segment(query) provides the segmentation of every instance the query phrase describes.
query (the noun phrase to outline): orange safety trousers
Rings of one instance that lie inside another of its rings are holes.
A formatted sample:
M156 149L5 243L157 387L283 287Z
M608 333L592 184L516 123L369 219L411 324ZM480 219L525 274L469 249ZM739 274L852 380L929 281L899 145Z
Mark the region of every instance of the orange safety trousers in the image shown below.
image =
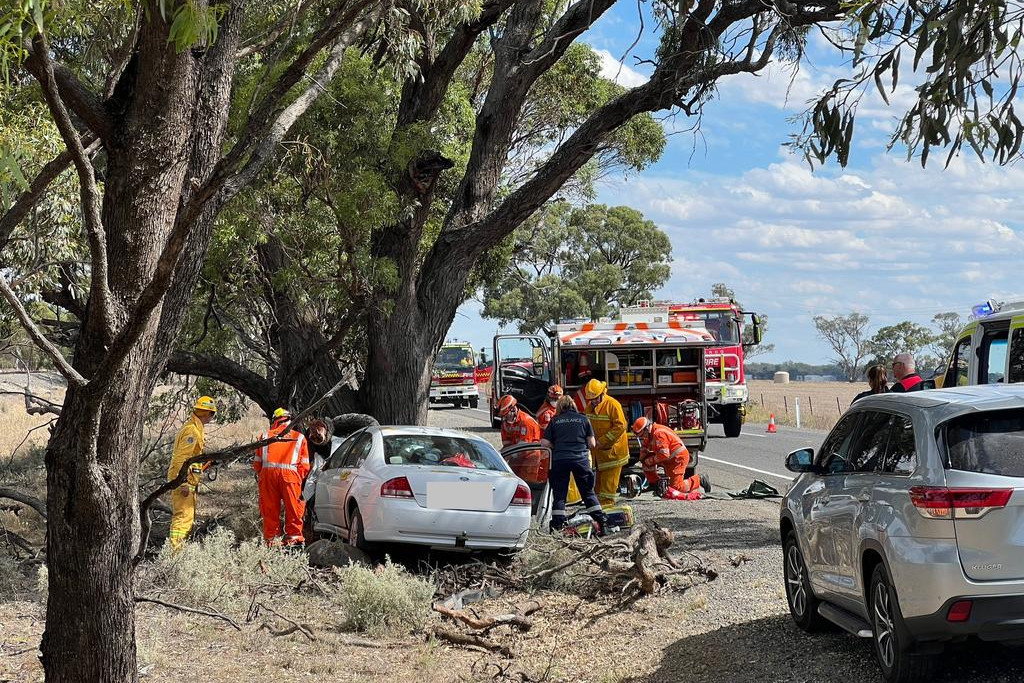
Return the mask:
M281 514L283 505L285 519L284 528L284 545L303 543L303 520L305 513L305 502L301 498L302 484L295 473L281 470L263 470L259 477L259 505L263 528L263 535L268 544L273 543L282 535Z
M276 544L282 533L281 521L282 503L285 517L284 532L284 545L303 544L303 520L305 512L305 503L301 498L302 483L310 468L307 443L304 436L286 426L271 428L266 437L280 436L288 441L275 442L258 449L252 466L258 475L259 508L262 519L264 540L269 544Z
M674 431L665 425L654 424L650 436L646 441L642 442L643 450L641 454L643 473L650 484L656 484L659 479L657 469L659 465L663 468L672 488L685 493L696 490L700 487L700 477L695 474L687 479L684 475L689 463L689 452Z

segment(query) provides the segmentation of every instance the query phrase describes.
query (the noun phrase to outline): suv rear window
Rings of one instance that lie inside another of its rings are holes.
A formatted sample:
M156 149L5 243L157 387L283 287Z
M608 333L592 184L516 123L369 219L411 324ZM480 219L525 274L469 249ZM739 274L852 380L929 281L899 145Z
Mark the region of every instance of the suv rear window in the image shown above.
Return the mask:
M405 435L387 435L383 437L385 463L392 465L448 466L497 471L507 471L507 467L499 454L488 444L479 440L436 435L407 434Z
M948 466L952 469L1008 476L1024 477L1024 409L983 412L961 416L948 422L945 429Z

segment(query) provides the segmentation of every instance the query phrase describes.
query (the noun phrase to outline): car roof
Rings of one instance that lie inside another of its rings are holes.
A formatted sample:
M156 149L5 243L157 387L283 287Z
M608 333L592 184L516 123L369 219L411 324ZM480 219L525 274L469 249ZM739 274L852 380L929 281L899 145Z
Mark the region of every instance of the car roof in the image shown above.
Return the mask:
M375 431L380 432L382 436L420 435L421 436L443 436L451 438L468 438L483 441L479 436L468 432L455 429L415 426L409 425L376 425L369 427L367 431Z
M975 385L902 393L873 394L859 400L853 405L859 409L873 408L904 409L916 409L929 414L932 421L938 423L967 412L996 410L1016 408L1024 408L1024 384L990 384L986 385Z

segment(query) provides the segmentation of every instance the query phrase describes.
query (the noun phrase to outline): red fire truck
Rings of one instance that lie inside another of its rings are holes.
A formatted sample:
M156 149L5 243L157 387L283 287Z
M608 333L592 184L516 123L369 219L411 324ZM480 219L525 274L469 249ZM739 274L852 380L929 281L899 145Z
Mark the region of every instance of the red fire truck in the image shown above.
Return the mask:
M666 307L624 308L616 321L564 321L545 337L529 335L498 335L494 340L495 372L492 379L491 418L496 425L501 423L494 411L500 396L511 393L521 405L535 413L545 399L548 386L560 383L568 394L575 394L591 377L608 383L608 393L620 402L630 423L642 415L674 428L692 454L691 467L696 465L699 453L707 446L707 406L705 385L706 353L716 342L697 319L692 326L671 319ZM629 438L634 456L638 448L637 439Z
M479 394L477 386L476 359L472 345L467 342L455 340L448 340L440 348L434 362L430 390L430 403L449 403L457 407L466 406L477 409L479 402Z
M744 311L731 299L717 298L713 299L700 299L689 304L673 303L659 303L654 305L667 307L671 319L684 324L701 324L715 338L715 345L706 350L705 355L707 381L705 388L711 422L723 424L726 437L736 437L740 434L749 396L744 367L744 347L759 344L762 338L761 320L756 313ZM744 340L744 329L746 316L750 316L751 332L748 339Z

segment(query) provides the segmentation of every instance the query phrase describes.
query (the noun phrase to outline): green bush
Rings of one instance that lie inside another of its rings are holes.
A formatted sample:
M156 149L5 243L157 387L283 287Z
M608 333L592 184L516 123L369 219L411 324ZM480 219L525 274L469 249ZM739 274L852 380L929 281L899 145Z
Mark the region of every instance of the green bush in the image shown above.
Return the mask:
M140 582L141 591L170 591L189 604L216 606L237 606L239 598L248 598L253 590L266 585L296 585L307 576L307 560L304 553L294 553L266 546L262 541L252 540L237 544L234 534L226 529L217 529L198 542L186 542L177 553L166 544L155 561L144 570Z
M378 635L386 633L406 633L422 629L431 612L431 603L435 590L434 584L422 578L415 576L389 560L384 564L371 569L360 565L353 565L335 570L337 582L332 598L337 605L341 620L338 627L348 631L355 631Z

